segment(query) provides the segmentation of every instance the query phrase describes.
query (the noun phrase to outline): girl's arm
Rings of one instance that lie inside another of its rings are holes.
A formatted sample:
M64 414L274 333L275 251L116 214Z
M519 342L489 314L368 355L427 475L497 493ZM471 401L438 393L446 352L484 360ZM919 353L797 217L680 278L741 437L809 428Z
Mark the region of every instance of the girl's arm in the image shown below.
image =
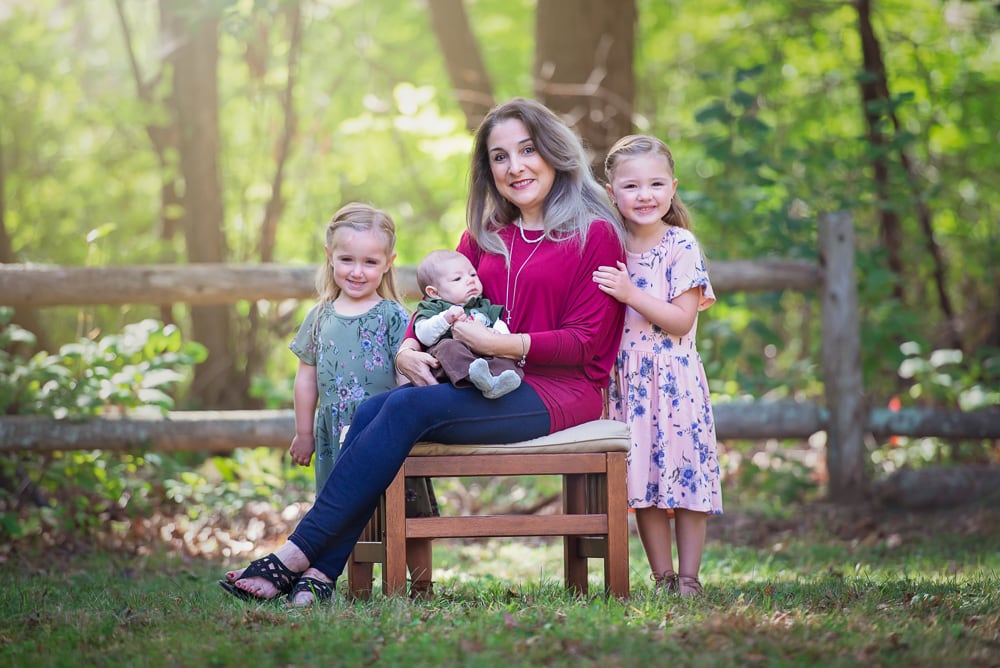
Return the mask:
M684 336L690 331L697 316L701 299L701 287L696 287L688 290L669 301L659 299L639 289L631 282L625 263L618 262L617 267L601 266L595 271L593 279L604 292L632 308L650 322L673 336Z
M309 466L315 447L314 422L318 397L317 374L316 367L300 360L293 387L294 411L296 433L290 445L289 452L293 461L302 466Z

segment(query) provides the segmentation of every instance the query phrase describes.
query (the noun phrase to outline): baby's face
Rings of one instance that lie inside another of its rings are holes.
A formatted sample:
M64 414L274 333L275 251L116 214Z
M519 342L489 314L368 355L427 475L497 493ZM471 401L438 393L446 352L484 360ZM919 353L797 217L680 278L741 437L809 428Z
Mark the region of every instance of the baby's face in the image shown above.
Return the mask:
M437 283L433 286L437 291L437 297L449 302L460 305L472 298L482 295L482 284L475 269L466 257L449 259L441 265Z

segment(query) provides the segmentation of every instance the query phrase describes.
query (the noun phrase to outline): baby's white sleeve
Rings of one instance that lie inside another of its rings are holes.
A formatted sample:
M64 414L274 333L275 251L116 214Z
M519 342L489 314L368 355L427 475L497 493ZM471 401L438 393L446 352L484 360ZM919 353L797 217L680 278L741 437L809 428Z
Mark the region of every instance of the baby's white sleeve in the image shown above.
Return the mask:
M450 325L445 318L444 313L440 313L431 317L418 320L414 323L414 332L418 340L425 346L430 346L438 342L443 335L450 329Z
M494 331L498 333L505 334L509 334L511 333L508 326L503 320L498 318L492 327Z

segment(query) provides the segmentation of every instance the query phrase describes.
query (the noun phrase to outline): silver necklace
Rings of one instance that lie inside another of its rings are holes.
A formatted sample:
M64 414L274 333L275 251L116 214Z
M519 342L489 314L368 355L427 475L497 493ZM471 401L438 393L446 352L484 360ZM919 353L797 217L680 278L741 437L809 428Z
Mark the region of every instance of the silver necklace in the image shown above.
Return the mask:
M513 253L516 237L512 236L511 249L511 260L507 265L507 269L505 285L505 300L506 320L508 325L510 325L517 293L518 280L523 270L540 246L536 245L515 274L513 284L513 291L511 291L510 276ZM530 244L536 244L544 238L544 235L535 241L528 241L525 237L525 241ZM523 227L521 233L522 239L524 236Z
M544 230L542 235L536 239L532 240L528 239L526 235L523 226L523 220L520 216L517 222L518 230L519 228L521 238L528 244L536 244L542 241L545 237Z

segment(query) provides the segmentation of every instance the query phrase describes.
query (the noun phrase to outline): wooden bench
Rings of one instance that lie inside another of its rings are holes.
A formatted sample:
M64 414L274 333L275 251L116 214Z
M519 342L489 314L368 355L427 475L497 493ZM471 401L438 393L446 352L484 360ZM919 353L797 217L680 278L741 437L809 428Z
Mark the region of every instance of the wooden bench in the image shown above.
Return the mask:
M562 536L564 544L564 573L567 587L583 595L588 592L588 558L604 559L605 594L625 599L629 595L628 531L626 485L626 456L631 442L625 424L610 420L597 420L532 440L504 445L447 445L436 443L418 443L404 462L358 542L347 565L349 594L354 598L367 599L371 593L374 563L382 564L382 591L388 595L406 592L406 538L429 538ZM515 476L524 475L562 475L562 513L551 515L448 516L425 518L405 518L404 477Z

